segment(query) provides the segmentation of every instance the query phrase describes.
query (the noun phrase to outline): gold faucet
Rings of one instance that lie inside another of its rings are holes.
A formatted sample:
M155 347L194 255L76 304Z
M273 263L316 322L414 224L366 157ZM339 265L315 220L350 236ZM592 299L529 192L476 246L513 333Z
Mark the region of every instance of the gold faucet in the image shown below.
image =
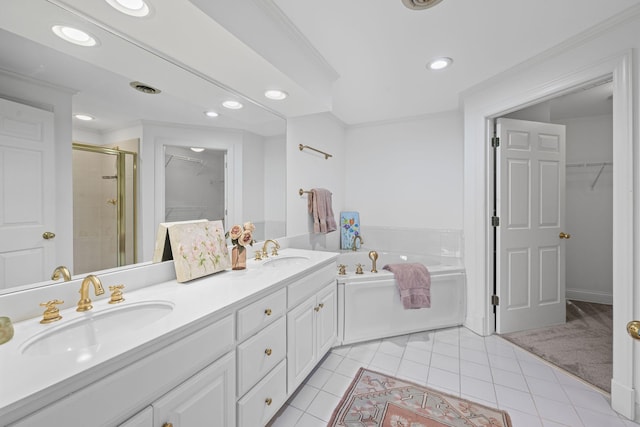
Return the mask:
M268 257L267 248L269 242L273 243L274 245L271 255L275 256L279 255L278 254L277 250L281 248L278 242L274 240L270 239L265 241L262 250L262 257Z
M97 276L93 275L89 275L83 279L79 293L80 293L80 299L78 302L76 311L81 312L87 311L92 309L91 299L89 297L89 284L93 285L96 296L104 294L104 290L100 280Z
M357 250L356 241L358 238L360 241L361 246L364 243L362 237L359 235L355 235L353 239L352 246L352 251L356 251Z
M70 281L71 279L71 275L69 269L65 266L62 265L55 268L50 279L55 281L60 279L62 277L65 282Z

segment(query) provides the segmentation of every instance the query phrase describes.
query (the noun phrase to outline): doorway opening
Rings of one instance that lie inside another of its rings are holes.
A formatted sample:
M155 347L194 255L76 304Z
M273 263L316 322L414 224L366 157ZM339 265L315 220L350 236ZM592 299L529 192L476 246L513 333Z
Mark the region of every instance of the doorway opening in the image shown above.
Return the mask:
M73 143L72 148L73 191L74 269L73 274L82 274L137 263L137 152L122 150L118 145L114 148L77 143ZM130 142L137 146L137 140Z
M226 150L207 148L164 145L164 158L165 213L164 222L199 220L199 219L222 220L227 225L226 216Z
M566 257L565 267L566 287L566 324L507 333L503 337L609 393L612 374L613 345L612 340L613 290L613 109L612 80L607 79L582 87L571 93L514 112L502 117L564 125L566 129L566 183L564 188L566 212L565 228L570 238L562 242Z

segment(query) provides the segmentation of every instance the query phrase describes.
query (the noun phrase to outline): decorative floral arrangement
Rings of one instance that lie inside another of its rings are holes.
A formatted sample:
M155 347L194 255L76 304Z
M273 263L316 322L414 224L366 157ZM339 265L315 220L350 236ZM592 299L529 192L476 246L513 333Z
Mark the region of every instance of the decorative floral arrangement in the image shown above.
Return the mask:
M246 246L252 246L255 241L253 238L253 233L255 230L255 225L250 222L245 222L244 225L236 225L232 226L230 230L225 234L225 237L230 238L233 245L237 247L239 253L241 253L245 250Z

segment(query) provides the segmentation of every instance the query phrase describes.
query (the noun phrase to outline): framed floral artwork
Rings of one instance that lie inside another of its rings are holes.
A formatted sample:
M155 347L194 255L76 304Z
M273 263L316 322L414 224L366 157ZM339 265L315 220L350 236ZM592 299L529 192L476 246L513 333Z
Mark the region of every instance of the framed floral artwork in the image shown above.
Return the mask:
M169 228L178 224L183 224L199 222L209 222L205 218L200 220L197 220L159 223L152 262L155 263L171 260L173 260L170 243L168 230Z
M176 278L178 282L185 282L231 268L231 264L222 221L216 221L176 223L168 227L168 235L176 272Z

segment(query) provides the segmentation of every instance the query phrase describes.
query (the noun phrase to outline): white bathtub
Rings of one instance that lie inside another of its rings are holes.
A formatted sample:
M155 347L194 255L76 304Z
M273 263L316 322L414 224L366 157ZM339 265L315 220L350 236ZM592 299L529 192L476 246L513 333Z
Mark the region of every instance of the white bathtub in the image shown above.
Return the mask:
M354 252L343 252L338 258L338 264L347 265L347 275L337 275L338 287L338 316L339 340L345 344L398 335L459 325L463 324L465 313L465 279L464 270L459 260L455 258L396 253L378 250L377 273L371 272L372 263L368 257L369 249L364 248ZM405 310L401 303L393 274L382 269L383 265L404 262L419 262L424 263L431 275L431 308ZM355 274L357 263L363 264L363 274Z

